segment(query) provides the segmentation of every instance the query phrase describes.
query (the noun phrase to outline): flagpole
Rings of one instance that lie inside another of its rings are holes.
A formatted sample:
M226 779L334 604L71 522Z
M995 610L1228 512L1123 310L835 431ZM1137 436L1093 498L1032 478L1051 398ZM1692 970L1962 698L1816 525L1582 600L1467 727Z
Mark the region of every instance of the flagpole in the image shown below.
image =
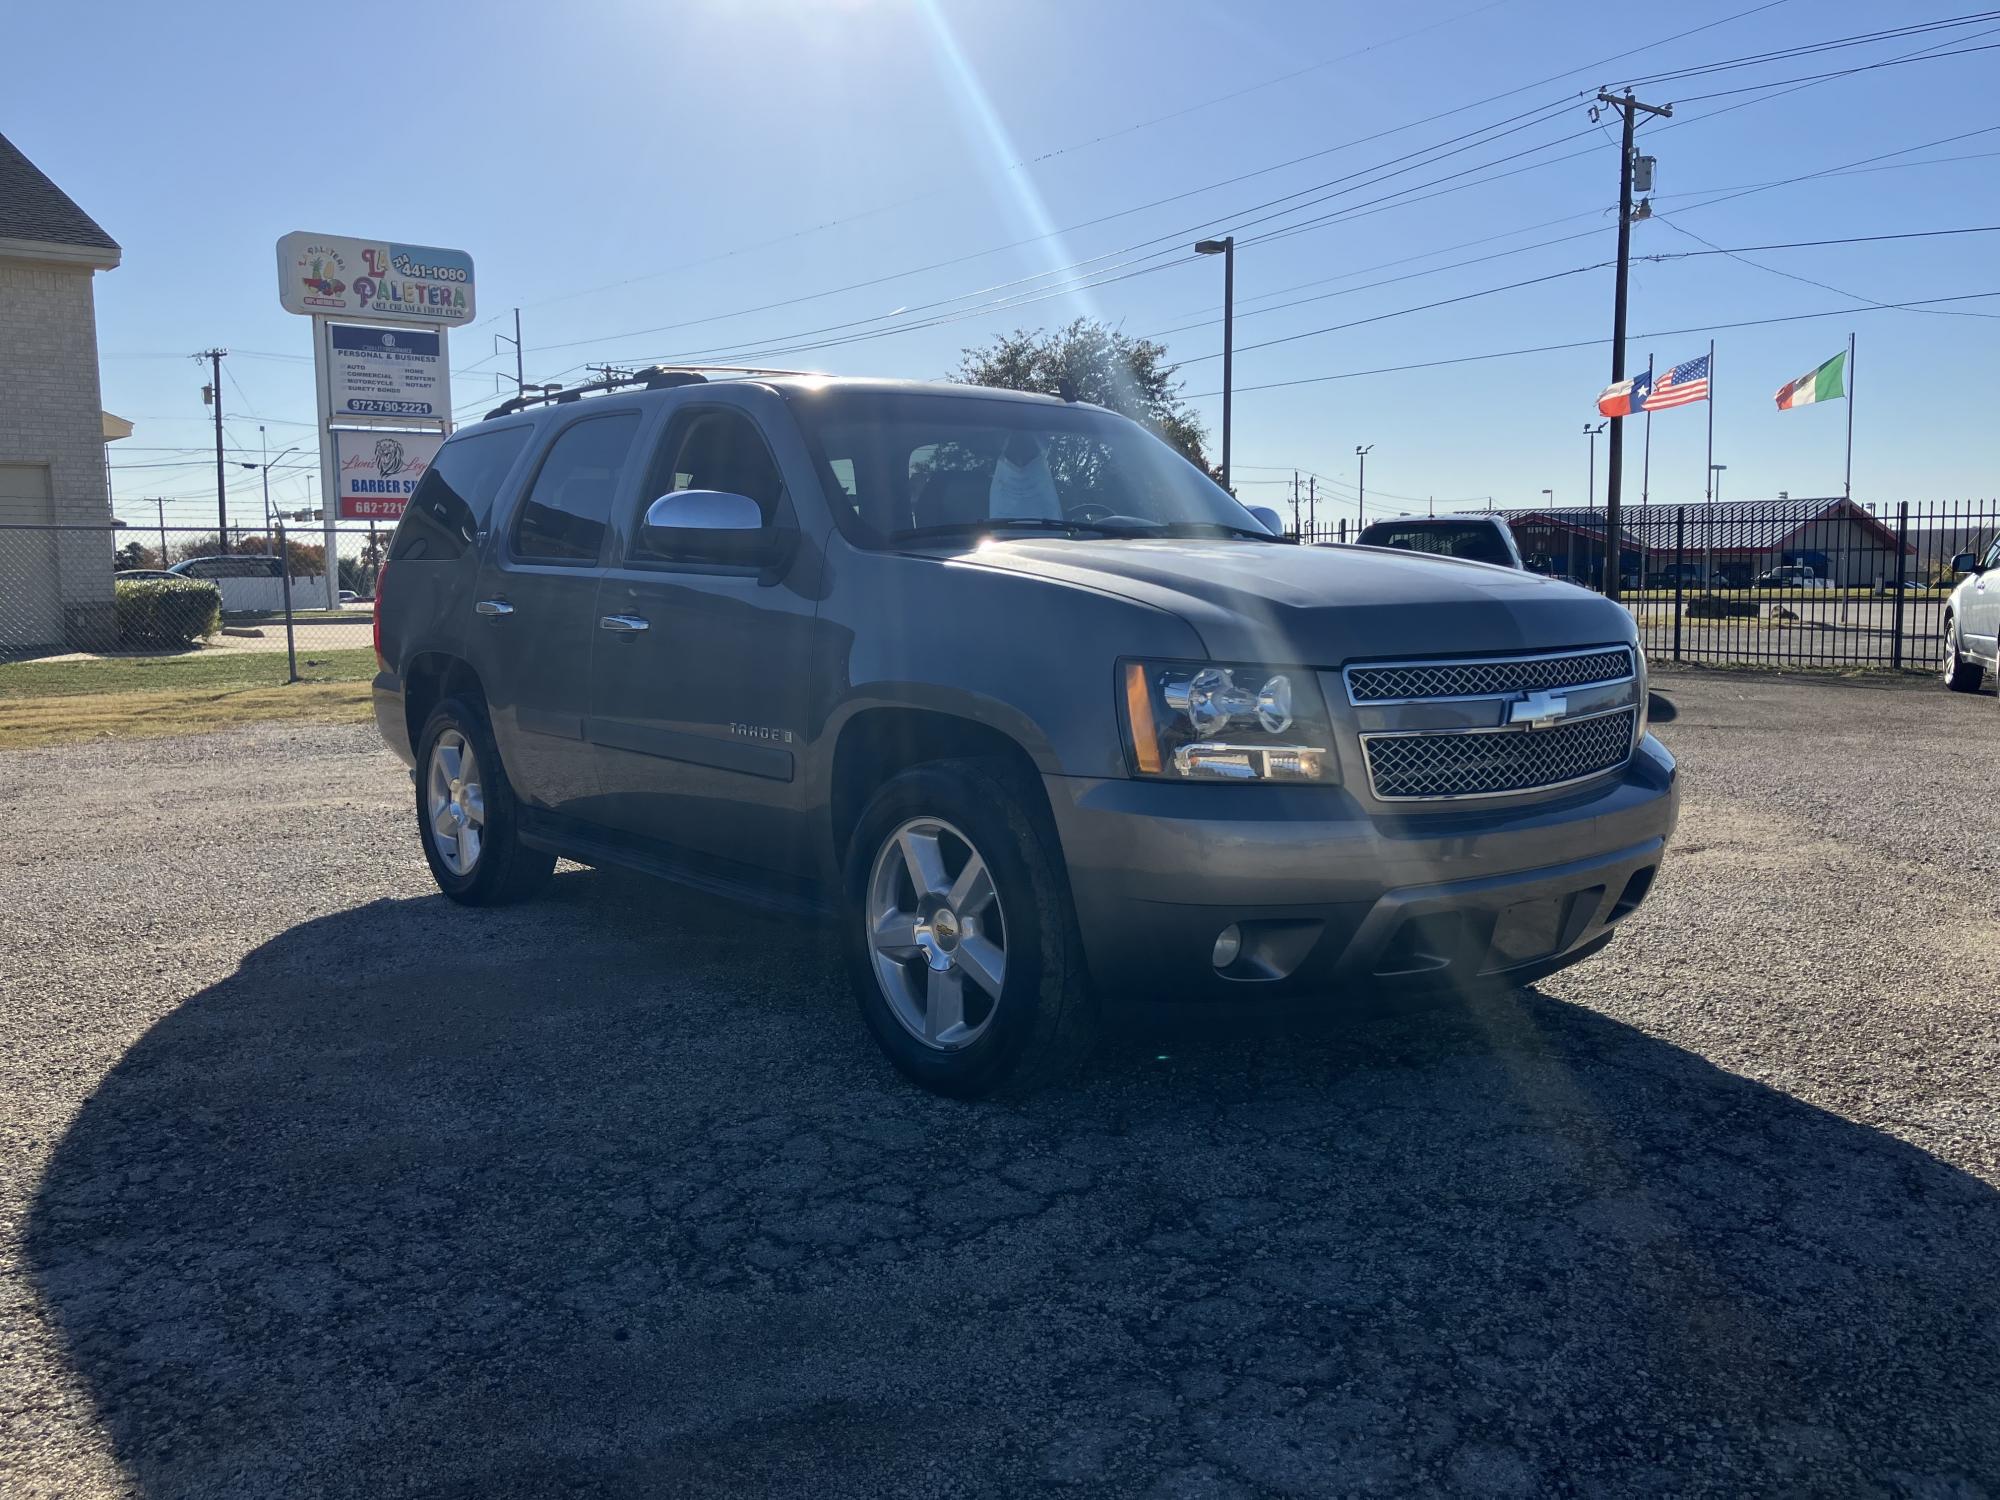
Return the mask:
M1649 504L1650 442L1651 413L1650 406L1645 413L1644 455L1642 465L1642 508ZM1654 379L1654 365L1653 356L1649 351L1647 384L1649 399Z
M1848 403L1847 417L1846 460L1844 487L1844 497L1851 502L1852 494L1851 486L1854 392L1854 371L1855 335L1851 330L1845 371Z
M1710 587L1712 570L1712 547L1716 518L1713 512L1713 419L1715 407L1715 342L1711 339L1708 363L1709 379L1709 398L1707 404L1707 448L1704 478L1704 531L1705 552L1703 586L1705 592Z

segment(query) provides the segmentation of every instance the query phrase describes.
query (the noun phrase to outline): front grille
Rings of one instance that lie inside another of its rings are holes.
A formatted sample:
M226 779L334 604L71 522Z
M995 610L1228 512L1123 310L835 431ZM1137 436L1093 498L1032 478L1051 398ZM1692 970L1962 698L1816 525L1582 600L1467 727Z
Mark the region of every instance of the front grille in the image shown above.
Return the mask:
M1626 709L1540 730L1516 729L1362 736L1373 794L1381 800L1484 796L1532 790L1571 782L1621 766L1631 753L1636 710Z
M1632 676L1633 664L1630 649L1621 646L1571 654L1352 667L1347 672L1349 699L1356 704L1497 695L1615 681Z

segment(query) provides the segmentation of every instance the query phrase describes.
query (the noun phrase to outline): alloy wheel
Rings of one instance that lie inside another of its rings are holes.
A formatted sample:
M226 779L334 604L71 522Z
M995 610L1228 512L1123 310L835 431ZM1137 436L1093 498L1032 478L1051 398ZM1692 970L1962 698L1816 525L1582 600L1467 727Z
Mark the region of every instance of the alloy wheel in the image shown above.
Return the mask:
M940 819L922 816L904 821L881 844L872 866L863 916L873 971L881 991L900 1024L923 1045L948 1053L969 1046L985 1033L996 1017L1006 974L1007 932L1001 902L985 859L962 831Z
M444 864L459 876L469 875L477 865L484 842L485 810L477 757L465 734L449 727L438 735L431 752L426 782L426 810L435 847Z

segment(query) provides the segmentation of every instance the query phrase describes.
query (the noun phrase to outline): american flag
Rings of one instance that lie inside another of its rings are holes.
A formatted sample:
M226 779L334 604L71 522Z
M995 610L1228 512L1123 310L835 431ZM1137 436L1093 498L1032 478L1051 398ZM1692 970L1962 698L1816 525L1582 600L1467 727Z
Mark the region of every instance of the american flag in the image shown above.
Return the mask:
M1656 411L1709 399L1709 357L1705 356L1673 367L1657 378L1644 398L1643 410Z

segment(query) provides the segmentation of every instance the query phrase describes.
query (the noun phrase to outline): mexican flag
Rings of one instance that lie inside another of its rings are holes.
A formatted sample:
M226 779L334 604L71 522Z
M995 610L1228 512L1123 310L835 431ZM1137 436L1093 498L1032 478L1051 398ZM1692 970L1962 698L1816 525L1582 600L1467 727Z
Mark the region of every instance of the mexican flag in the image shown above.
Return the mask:
M1779 410L1788 410L1823 401L1841 398L1846 395L1845 380L1847 353L1843 351L1808 373L1780 388L1775 395Z

